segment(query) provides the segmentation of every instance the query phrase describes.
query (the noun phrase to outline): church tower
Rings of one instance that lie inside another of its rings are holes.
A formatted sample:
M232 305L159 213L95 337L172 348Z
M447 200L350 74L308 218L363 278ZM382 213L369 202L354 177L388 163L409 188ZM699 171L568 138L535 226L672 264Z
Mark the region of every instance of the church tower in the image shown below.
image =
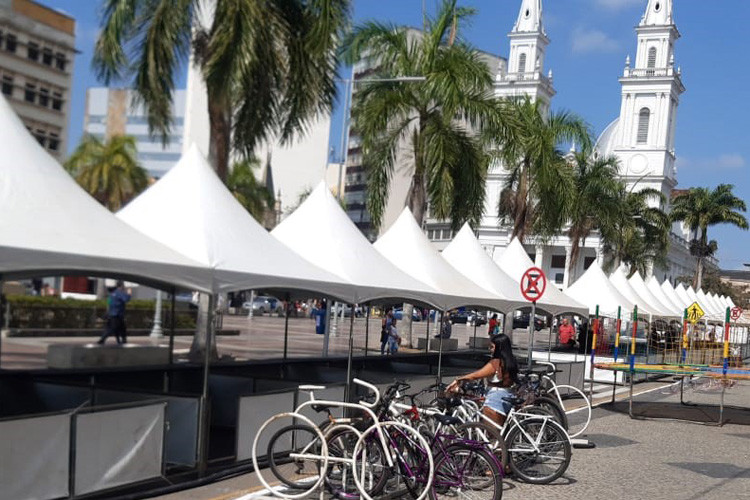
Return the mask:
M545 50L550 41L546 35L543 24L542 0L523 0L516 23L508 36L510 40L510 51L508 59L507 68L501 68L496 79L495 92L498 97L521 97L528 96L533 100L541 100L543 110L548 111L551 99L556 94L552 84L552 74L551 69L545 77L544 70Z
M619 80L621 84L621 116L606 129L599 142L599 153L617 155L621 164L621 175L626 182L637 190L648 187L661 191L668 199L676 183L675 154L674 147L676 116L680 96L685 90L681 80L680 69L675 67L674 56L674 43L680 36L673 20L673 0L649 0L645 13L637 28L637 46L634 63L631 67L630 55L626 60L624 74Z

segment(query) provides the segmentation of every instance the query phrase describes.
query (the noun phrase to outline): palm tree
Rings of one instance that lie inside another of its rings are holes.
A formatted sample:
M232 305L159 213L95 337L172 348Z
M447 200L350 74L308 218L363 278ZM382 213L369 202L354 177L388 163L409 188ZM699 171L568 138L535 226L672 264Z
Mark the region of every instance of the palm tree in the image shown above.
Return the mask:
M467 221L478 221L483 211L486 172L490 160L478 132L486 124L499 121L498 104L491 95L492 74L478 51L461 38L461 28L475 10L456 6L456 0L443 0L436 17L424 19L425 31L416 36L406 28L375 22L368 22L355 28L345 43L345 57L349 64L377 54L377 69L368 82L362 82L355 96L352 115L353 127L362 139L363 160L367 173L367 208L374 226L379 228L388 199L396 164L405 165L411 175L407 204L418 223L424 223L428 203L435 218L450 220L455 229ZM415 82L397 81L406 77L423 77L425 81Z
M692 188L674 197L670 216L673 221L681 221L694 233L701 232L691 243L691 252L697 259L695 275L693 285L696 290L701 287L705 259L711 255L717 249L712 247L707 238L708 227L719 224L730 224L742 229L748 230L748 221L741 213L747 210L744 200L736 196L732 192L734 186L729 184L721 184L712 190L705 188Z
M527 236L532 234L544 238L558 233L565 223L569 200L574 198L572 172L558 146L565 142L575 142L582 145L585 151L591 150L590 134L584 121L572 113L563 111L545 117L541 102L526 98L510 101L512 112L519 125L516 131L503 142L500 157L508 175L498 203L498 214L502 221L512 221L512 237L517 237L522 244Z
M617 204L612 202L616 199L619 189L618 173L619 161L615 156L604 157L592 156L588 150L575 153L573 165L573 196L569 197L568 216L569 225L568 234L571 241L571 255L568 269L571 281L575 280L574 272L579 258L581 246L585 246L586 239L595 230L608 227L616 221L618 213Z
M101 33L96 43L93 64L99 78L108 84L112 80L132 79L132 86L146 108L150 133L161 135L163 141L167 142L172 122L172 98L177 72L183 68L192 49L194 63L200 68L207 90L210 133L210 160L222 181L227 176L231 149L250 157L258 142L279 137L284 143L304 130L310 119L331 108L334 100L338 44L348 23L350 12L350 0L215 0L209 9L202 0L105 0Z
M109 210L115 212L131 199L135 197L147 187L149 180L147 172L138 163L135 139L131 136L121 135L112 136L105 142L92 135L85 135L74 152L67 160L64 166L84 189Z
M252 157L239 162L234 163L228 176L226 182L227 187L238 201L259 223L264 224L266 215L268 211L273 209L275 201L272 193L269 192L267 188L259 183L252 171L260 166L260 162L256 157Z
M620 182L615 197L610 201L616 206L617 214L613 223L601 227L605 259L604 266L605 270L612 271L624 263L628 268L628 277L637 271L646 276L655 264L663 264L668 248L670 225L669 216L660 208L666 201L664 195L658 190L647 188L635 192L632 188L628 189L624 182ZM657 202L659 206L651 206L653 201Z

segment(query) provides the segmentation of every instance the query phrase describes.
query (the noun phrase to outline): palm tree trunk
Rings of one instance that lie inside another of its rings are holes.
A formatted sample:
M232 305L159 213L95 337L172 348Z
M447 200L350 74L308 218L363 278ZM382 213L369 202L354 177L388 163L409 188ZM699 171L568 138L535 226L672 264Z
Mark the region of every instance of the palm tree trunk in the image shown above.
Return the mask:
M571 235L571 250L568 268L569 278L569 283L565 283L568 285L575 280L574 271L576 268L580 252L580 239L575 235Z
M228 105L221 99L213 99L209 96L208 103L209 123L210 129L209 152L209 159L217 174L222 181L225 181L227 177L231 144L231 111Z
M694 281L694 287L696 292L701 288L702 282L702 277L704 265L704 260L707 250L707 228L702 228L701 235L699 253L697 257L696 273Z

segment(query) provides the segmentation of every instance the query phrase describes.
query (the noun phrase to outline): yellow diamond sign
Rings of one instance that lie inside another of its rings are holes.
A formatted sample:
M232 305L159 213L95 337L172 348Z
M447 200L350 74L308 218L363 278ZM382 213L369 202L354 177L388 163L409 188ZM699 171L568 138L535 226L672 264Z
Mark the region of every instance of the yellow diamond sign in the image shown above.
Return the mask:
M687 310L687 317L690 322L694 324L698 322L705 314L705 313L698 303L699 302L695 302L689 306Z

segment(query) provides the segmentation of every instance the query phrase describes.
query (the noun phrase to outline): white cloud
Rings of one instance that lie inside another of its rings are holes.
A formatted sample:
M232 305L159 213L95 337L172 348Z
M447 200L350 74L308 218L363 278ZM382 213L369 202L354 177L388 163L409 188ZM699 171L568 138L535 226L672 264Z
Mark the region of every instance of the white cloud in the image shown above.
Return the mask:
M745 160L743 156L735 153L736 154L723 154L719 156L716 162L716 165L721 168L740 168L745 166Z
M602 7L613 10L617 10L631 6L636 5L642 5L644 2L644 0L594 0L594 3Z
M620 48L620 44L615 40L602 31L594 29L590 30L582 28L577 28L573 31L572 40L572 49L574 53L601 52L606 53L617 52Z
M699 158L690 159L683 157L677 157L677 165L678 169L694 168L699 169L738 169L744 167L746 162L743 156L737 153L720 154L716 157L704 158Z

